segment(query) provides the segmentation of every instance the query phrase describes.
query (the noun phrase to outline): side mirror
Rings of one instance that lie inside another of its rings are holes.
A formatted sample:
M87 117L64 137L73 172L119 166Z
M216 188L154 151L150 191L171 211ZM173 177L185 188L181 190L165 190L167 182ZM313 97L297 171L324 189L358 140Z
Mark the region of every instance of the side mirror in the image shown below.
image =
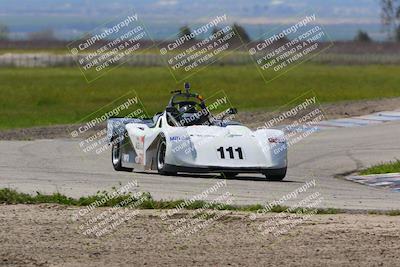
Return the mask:
M225 112L228 114L233 115L238 113L237 108L230 108Z

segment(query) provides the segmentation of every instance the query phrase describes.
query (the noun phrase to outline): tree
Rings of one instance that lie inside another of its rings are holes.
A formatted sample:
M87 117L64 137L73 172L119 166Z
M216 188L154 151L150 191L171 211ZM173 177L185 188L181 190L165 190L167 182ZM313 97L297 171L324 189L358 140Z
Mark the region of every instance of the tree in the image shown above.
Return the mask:
M390 40L394 39L395 36L397 40L397 31L400 26L400 0L380 0L381 12L381 22L388 34L388 36Z
M55 40L56 38L52 29L46 29L44 30L39 31L35 32L32 32L28 34L28 39L31 40L44 40L48 41L51 40Z
M0 24L0 40L7 40L8 38L9 32L9 28L5 25L4 24Z
M246 42L246 43L251 41L251 40L245 29L241 26L235 23L236 24L233 24L232 28L234 31L235 32L239 35L244 42Z
M361 30L359 30L355 38L355 41L362 42L371 42L372 40L368 34L368 33Z
M212 29L212 34L215 34L217 33L222 29L216 26Z
M399 25L396 30L395 35L395 40L398 42L400 42L400 25Z
M182 27L179 30L179 37L187 36L191 37L187 39L190 39L188 40L195 39L194 37L192 38L191 36L192 32L190 28L186 25Z
M219 27L215 26L214 28L213 26L212 32L211 34L213 35L218 33L219 31L220 33L220 35L219 33L218 38L221 38L225 36L225 34Z

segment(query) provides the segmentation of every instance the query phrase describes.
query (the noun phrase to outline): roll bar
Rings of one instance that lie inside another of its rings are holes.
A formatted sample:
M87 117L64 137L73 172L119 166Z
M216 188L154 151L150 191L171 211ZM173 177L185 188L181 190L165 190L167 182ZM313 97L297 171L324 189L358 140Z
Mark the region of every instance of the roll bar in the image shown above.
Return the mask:
M167 107L173 107L175 103L175 99L178 97L186 97L187 99L191 98L195 98L200 101L200 106L203 108L205 108L205 104L204 100L202 96L196 93L190 93L190 84L187 82L186 81L184 85L185 89L185 93L180 90L171 91L170 93L174 95L171 97Z

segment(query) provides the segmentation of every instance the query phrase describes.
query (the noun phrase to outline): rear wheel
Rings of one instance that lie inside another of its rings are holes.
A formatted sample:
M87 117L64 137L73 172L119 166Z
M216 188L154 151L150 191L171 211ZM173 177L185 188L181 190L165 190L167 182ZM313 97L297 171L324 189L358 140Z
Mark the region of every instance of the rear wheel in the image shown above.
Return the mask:
M121 147L122 143L122 140L118 140L116 137L112 139L111 157L113 166L116 171L125 171L130 172L134 169L132 168L130 168L122 167L122 151Z
M166 171L166 165L165 161L166 157L166 142L165 137L162 136L160 142L158 146L157 153L157 169L159 174L164 175L174 175L177 173L175 172Z

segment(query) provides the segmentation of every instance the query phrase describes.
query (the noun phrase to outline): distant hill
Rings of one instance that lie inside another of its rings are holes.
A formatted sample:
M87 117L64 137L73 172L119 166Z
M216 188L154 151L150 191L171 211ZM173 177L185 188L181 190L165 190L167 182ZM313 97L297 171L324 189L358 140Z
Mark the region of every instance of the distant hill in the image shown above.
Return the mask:
M379 6L377 0L328 0L324 1L316 0L239 0L235 1L225 0L145 0L56 0L27 0L23 1L7 0L0 0L0 23L8 24L15 38L24 38L26 33L47 28L54 29L58 38L65 39L74 38L96 27L106 20L114 17L134 8L145 23L154 39L163 39L176 33L179 27L185 24L192 25L207 21L210 16L226 13L229 17L231 22L237 22L245 26L253 39L267 31L275 24L280 23L290 23L299 14L316 13L320 23L324 24L333 39L338 40L348 40L353 38L358 29L366 30L375 39L381 40L385 36L380 32L379 19Z

